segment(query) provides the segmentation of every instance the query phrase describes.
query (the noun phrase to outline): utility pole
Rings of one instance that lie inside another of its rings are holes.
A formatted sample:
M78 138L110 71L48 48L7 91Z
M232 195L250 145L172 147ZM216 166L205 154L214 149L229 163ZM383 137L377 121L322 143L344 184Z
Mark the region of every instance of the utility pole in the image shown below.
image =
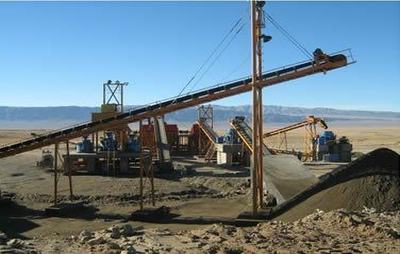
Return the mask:
M262 79L262 43L269 41L271 37L262 34L262 28L264 27L263 16L263 6L265 5L265 1L251 1L251 16L252 46L252 91L253 97L252 120L253 137L252 138L252 147L253 151L252 155L253 167L251 171L252 179L252 199L253 215L257 215L258 208L262 205L264 197L263 182L264 184L263 165L263 114L262 91L262 87L258 84Z

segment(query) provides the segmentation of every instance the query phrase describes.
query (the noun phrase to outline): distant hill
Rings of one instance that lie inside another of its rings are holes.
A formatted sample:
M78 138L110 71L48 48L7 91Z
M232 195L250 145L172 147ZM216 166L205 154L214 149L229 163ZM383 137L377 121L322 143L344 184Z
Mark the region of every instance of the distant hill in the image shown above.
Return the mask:
M74 106L52 107L8 107L0 106L0 128L22 128L26 129L39 128L57 128L82 122L89 121L91 112L99 112L99 107L82 107ZM301 121L306 115L313 115L325 118L329 122L341 121L352 122L400 122L400 112L345 110L341 110L329 108L312 108L290 107L271 105L264 106L265 121L269 123L283 124ZM217 126L226 126L229 120L236 116L244 116L249 119L251 118L251 106L247 105L239 106L226 106L214 105L214 117ZM166 119L168 122L181 124L185 126L189 125L197 120L197 113L196 108L190 108L167 114Z

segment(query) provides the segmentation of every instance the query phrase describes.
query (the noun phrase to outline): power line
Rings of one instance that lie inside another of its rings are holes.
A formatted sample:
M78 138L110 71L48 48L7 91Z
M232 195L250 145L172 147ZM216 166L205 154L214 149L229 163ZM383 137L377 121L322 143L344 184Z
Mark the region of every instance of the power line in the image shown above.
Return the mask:
M231 44L233 41L242 30L244 26L247 23L243 23L238 29L231 39L228 42L225 46L214 59L204 72L203 72L199 78L194 84L191 88L188 93L192 92L193 90L196 86L202 79L209 70L213 67L216 62L224 52Z
M230 72L223 78L222 78L220 83L225 82L223 81L229 80L227 79L231 77L230 76L239 70L243 65L249 61L250 57L250 55L249 55L241 61L238 65L233 68L231 72Z
M266 17L271 23L271 24L275 26L277 30L281 32L292 44L304 54L308 57L312 59L313 57L313 55L298 41L285 29L269 14L265 12L264 13L264 17Z
M196 77L222 46L227 39L235 30L239 25L241 21L245 18L249 19L249 8L246 8L244 14L236 21L228 32L223 38L217 46L206 59L195 73L184 86L176 97L176 98L179 97L196 78ZM211 67L208 67L205 72L207 72L210 68ZM216 58L218 58L221 54L220 52ZM239 27L239 30L241 30L243 26L243 23L240 29ZM191 88L193 89L198 82ZM215 61L215 60L211 64L212 66ZM203 74L200 79L204 76L204 72ZM224 51L226 47L222 50L223 51ZM227 43L230 44L230 43L231 42Z
M243 18L241 17L236 21L232 27L219 43L216 47L210 54L202 64L197 70L195 73L185 85L181 90L177 96L178 98L184 91L192 82L200 72L206 65L219 49L227 39L233 32L238 25L239 25Z

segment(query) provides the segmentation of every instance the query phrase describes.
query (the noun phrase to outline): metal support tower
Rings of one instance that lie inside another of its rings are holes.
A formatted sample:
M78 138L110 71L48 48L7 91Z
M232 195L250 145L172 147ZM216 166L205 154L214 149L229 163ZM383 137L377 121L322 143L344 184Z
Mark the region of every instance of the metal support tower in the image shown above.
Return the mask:
M257 215L257 210L261 207L264 198L263 181L263 118L262 87L260 83L262 80L262 42L269 38L261 33L264 26L263 19L263 7L266 3L263 1L251 1L251 16L252 46L252 88L253 100L252 117L253 141L252 145L253 151L252 155L253 167L251 172L252 176L252 201L253 215Z
M213 112L213 108L211 104L210 104L206 106L202 105L197 108L198 112L198 122L200 123L204 123L208 126L210 126L212 130L213 128L213 121L214 117ZM201 154L206 153L207 149L210 146L209 141L202 131L200 129L198 137L198 146L199 154Z
M107 106L115 105L115 108L112 106L114 114L123 113L124 111L124 95L123 97L124 86L128 86L128 82L122 82L118 81L118 80L114 82L109 80L103 84L103 103L100 115L104 114L101 118L108 118L110 113L110 107ZM123 145L126 141L127 134L125 133L127 129L123 127L119 128L113 130L116 136L117 141L120 146L120 150L123 151L125 146ZM94 144L96 153L98 150L98 132L92 134L92 141ZM92 117L92 121L95 120L99 120ZM103 110L103 106L105 106L105 110Z
M213 118L214 120L213 112L213 108L211 104L210 104L206 106L202 105L198 107L198 121L200 122L204 122L213 129Z
M128 82L121 82L117 80L117 81L113 82L109 79L107 82L103 84L103 104L116 104L119 109L119 112L124 112L123 105L124 107L123 100L123 87L128 85Z

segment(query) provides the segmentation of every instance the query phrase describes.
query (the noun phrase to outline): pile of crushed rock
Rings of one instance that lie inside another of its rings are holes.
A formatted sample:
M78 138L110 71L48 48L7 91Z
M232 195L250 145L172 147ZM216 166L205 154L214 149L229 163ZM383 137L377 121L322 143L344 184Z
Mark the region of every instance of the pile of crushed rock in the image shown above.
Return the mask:
M293 221L304 217L311 213L317 209L328 211L343 208L353 211L358 210L362 210L364 206L369 207L373 207L380 211L400 210L400 171L399 167L400 157L397 153L389 149L381 148L373 151L355 160L347 165L344 165L321 177L319 181L310 186L290 199L273 208L273 217L285 221Z
M9 238L5 233L1 232L0 233L0 253L7 253L28 254L34 254L39 253L35 248L33 244L30 242L19 239L13 238Z
M326 212L319 210L299 220L287 223L279 221L272 221L261 223L254 227L244 228L216 224L193 230L174 233L167 229L144 229L140 227L134 228L130 224L116 225L104 230L95 232L83 231L77 236L71 236L69 245L74 245L83 251L95 253L119 253L123 254L134 253L255 253L286 252L307 253L311 252L328 253L334 252L353 253L400 253L400 211L388 212L378 212L373 209L366 208L362 211L352 212L342 209Z

